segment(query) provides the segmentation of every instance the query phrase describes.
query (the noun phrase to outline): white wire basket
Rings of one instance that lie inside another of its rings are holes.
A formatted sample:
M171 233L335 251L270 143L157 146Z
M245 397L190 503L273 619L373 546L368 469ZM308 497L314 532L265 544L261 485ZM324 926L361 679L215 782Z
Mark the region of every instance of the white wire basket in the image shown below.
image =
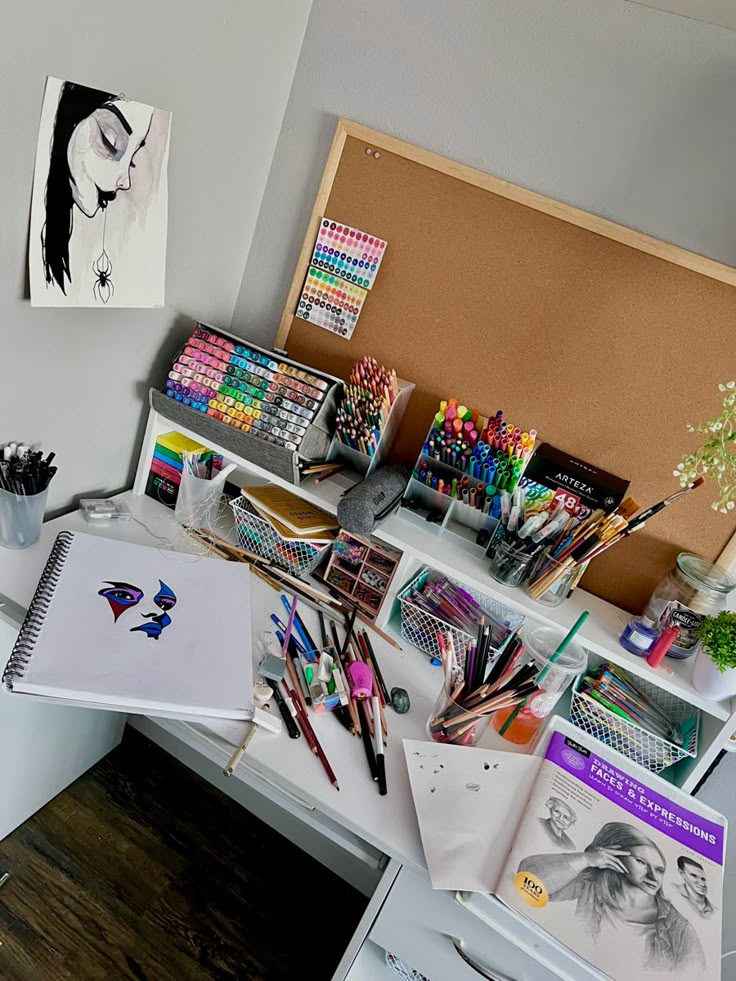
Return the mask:
M241 496L231 501L240 545L245 548L270 561L294 575L305 578L315 571L332 547L330 543L315 543L302 539L287 539L281 536L270 523L258 514L247 498Z
M408 965L393 954L386 950L385 955L387 964L395 974L406 981L430 981L426 977Z
M680 746L661 737L636 724L617 715L589 696L577 690L573 691L569 720L579 728L648 770L657 773L688 757L696 758L698 750L700 712L687 703L647 681L637 678L636 683L664 712L676 726L693 716L696 720L684 745Z
M429 613L416 604L412 597L427 581L433 582L446 577L435 571L425 568L402 589L398 596L401 613L401 634L404 639L434 659L440 660L440 650L437 638L438 633L451 633L459 665L464 667L465 651L468 642L475 642L476 636L468 633ZM486 595L472 589L463 583L450 579L453 584L472 596L484 612L507 622L510 631L519 628L524 622L524 616L513 611Z

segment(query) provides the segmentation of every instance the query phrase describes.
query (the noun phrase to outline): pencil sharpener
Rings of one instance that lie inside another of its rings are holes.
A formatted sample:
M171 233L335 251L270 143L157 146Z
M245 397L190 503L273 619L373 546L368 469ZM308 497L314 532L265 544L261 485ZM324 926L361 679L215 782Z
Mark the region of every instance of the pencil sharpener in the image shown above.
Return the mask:
M350 685L352 698L357 699L370 698L372 695L373 681L372 671L368 665L359 661L353 661L348 665L347 670L348 678Z

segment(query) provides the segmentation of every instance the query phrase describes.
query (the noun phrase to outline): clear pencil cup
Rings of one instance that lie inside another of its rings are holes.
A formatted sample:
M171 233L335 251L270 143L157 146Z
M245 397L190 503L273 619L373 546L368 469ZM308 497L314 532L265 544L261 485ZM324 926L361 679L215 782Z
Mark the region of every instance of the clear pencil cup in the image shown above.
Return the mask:
M532 556L522 548L517 547L505 541L501 541L496 545L490 566L490 574L499 583L510 586L517 586L522 583L528 571Z
M426 731L429 738L434 741L465 746L475 746L486 731L490 716L467 709L453 696L457 689L457 679L450 685L445 681L435 703L426 725Z
M0 489L0 546L8 548L21 549L34 544L40 537L48 493L48 489L34 495L17 495Z
M551 557L547 549L543 554L538 557L529 574L526 586L526 592L538 603L551 607L559 606L567 597L571 586L579 571L576 566L567 567L557 559Z
M182 476L175 505L175 519L183 526L194 528L214 529L218 521L220 504L226 478L221 474L217 474L211 479L198 477L188 472L185 466Z

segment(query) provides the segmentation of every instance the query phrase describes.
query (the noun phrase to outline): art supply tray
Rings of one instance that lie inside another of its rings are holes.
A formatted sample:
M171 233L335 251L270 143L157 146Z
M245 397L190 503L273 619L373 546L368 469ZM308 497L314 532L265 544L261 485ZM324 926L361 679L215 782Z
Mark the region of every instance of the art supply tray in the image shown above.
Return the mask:
M474 642L477 638L420 608L412 598L413 592L422 586L427 579L432 582L445 577L433 570L424 568L400 591L397 598L400 606L401 634L403 638L435 660L440 661L440 650L437 638L437 633L452 634L457 659L460 666L464 666L465 649L468 642ZM483 610L499 619L506 620L511 631L520 627L524 622L524 616L515 612L484 594L474 590L463 583L451 579L454 585L471 595Z
M322 577L325 582L357 604L371 619L375 619L380 610L402 556L401 552L371 538L363 539L351 533L341 530L331 554L329 564Z
M386 425L383 429L376 451L373 456L367 455L335 438L334 436L328 456L329 460L343 461L349 468L367 476L371 474L386 461L406 410L408 402L415 387L414 383L398 378L398 394L391 407Z
M313 375L327 383L320 402L314 410L313 418L304 425L305 430L296 450L271 442L208 414L207 402L199 402L193 408L191 398L168 397L162 390L150 389L150 406L173 423L196 433L204 441L208 441L249 460L294 484L300 484L299 461L323 461L329 452L333 437L337 407L343 382L339 379L291 360L282 355L261 347L225 331L198 323L194 326L235 344L246 346L252 351ZM187 345L172 360L174 365Z
M314 543L304 539L287 539L281 536L268 521L258 514L246 497L240 496L229 502L234 514L239 543L245 548L270 561L292 574L301 578L305 578L315 571L331 549L331 544Z
M678 724L693 716L696 720L685 745L679 746L612 712L596 700L579 690L582 679L572 694L570 721L579 728L648 770L657 773L688 757L695 758L698 751L700 711L677 697L638 677L637 683L646 693L648 697L660 707L674 723Z

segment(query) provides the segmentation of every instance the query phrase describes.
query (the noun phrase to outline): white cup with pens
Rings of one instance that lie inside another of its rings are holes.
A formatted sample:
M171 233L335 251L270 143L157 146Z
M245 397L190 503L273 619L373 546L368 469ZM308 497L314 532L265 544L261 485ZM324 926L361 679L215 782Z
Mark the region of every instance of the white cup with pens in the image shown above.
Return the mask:
M50 482L56 472L56 467L50 466L55 454L49 453L45 459L40 451L33 451L26 444L10 443L0 449L0 546L8 548L21 549L34 544L40 537Z
M208 450L206 454L195 454L186 452L182 454L183 470L175 507L175 519L181 524L188 527L201 528L212 530L216 527L219 516L219 507L226 479L235 468L233 463L218 472L214 468L214 455Z

